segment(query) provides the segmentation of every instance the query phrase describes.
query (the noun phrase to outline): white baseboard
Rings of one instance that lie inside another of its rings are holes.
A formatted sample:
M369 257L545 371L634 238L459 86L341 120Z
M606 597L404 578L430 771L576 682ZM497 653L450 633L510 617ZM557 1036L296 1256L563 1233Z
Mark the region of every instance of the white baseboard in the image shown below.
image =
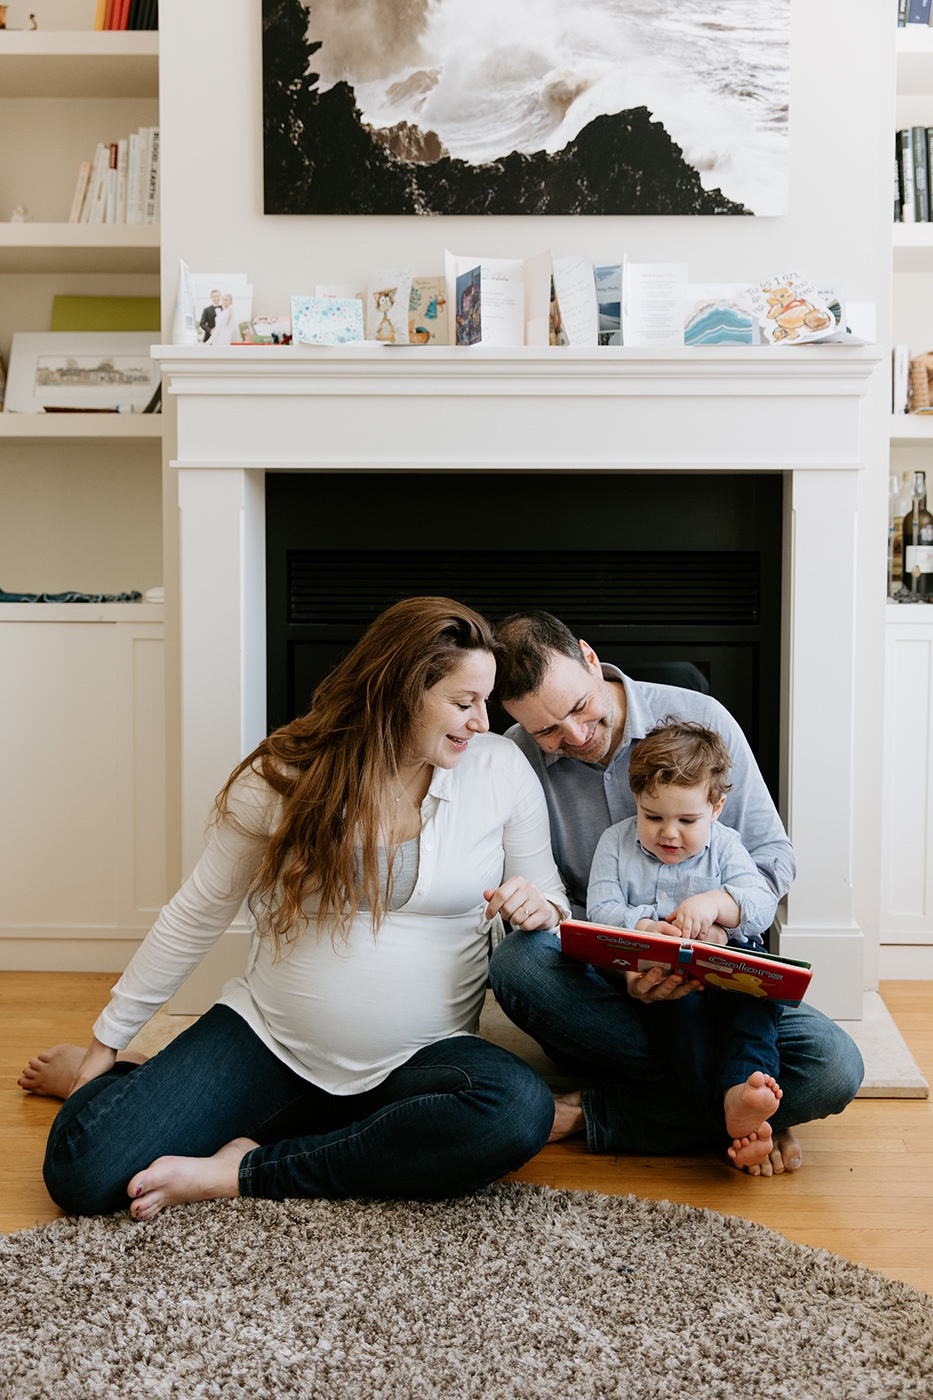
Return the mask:
M0 971L83 972L111 972L117 974L123 971L142 941L143 933L137 938L81 936L69 932L61 936L51 935L16 937L0 937Z
M879 951L879 975L882 980L933 980L933 945L892 945L882 944Z

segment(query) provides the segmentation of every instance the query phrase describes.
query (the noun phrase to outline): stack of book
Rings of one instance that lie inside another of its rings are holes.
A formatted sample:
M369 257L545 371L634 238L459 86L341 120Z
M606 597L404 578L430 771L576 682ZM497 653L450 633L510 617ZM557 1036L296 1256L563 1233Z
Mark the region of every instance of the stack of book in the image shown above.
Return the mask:
M103 223L114 224L157 223L159 218L159 127L144 127L117 142L98 144L94 160L82 162L77 178L68 223Z
M158 30L158 0L97 0L94 29L99 30Z
M930 176L933 153L933 128L914 126L896 132L894 208L894 222L910 223L931 221Z

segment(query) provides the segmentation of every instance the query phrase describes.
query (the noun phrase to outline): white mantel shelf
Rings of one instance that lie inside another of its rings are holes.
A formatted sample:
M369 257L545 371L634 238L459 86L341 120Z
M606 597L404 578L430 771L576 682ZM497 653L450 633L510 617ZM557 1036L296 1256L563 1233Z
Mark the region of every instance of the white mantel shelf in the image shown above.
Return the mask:
M225 348L154 346L151 353L162 363L166 394L175 397L179 415L179 454L173 464L233 466L275 462L276 470L517 470L618 469L646 463L659 470L714 469L850 469L859 460L859 401L883 352L875 346L715 347L673 350L542 348L503 349L364 345L335 348L245 346ZM225 432L216 433L216 414L223 414ZM254 408L261 397L268 407L259 417ZM481 402L482 409L469 410L463 400ZM815 453L808 445L818 433L821 445ZM776 419L774 399L783 400ZM505 455L499 448L514 437Z
M555 381L585 381L591 389L622 392L635 382L638 393L647 392L644 380L656 384L655 392L670 394L672 382L685 389L694 384L697 392L706 392L710 384L771 382L775 392L825 394L827 385L849 382L853 394L863 394L866 376L884 353L876 346L778 346L659 349L548 347L517 348L390 346L365 341L359 345L335 347L245 345L212 349L205 346L152 346L151 353L172 377L176 394L207 392L211 380L237 386L235 392L250 392L250 381L273 375L295 392L312 392L314 384L346 379L397 386L400 393L424 380L467 386L483 380L525 382L534 393L547 394ZM504 384L498 392L510 392Z
M197 859L212 798L234 765L265 733L265 478L267 471L347 472L346 511L353 510L354 472L395 472L430 518L429 484L422 497L410 474L520 472L531 490L553 490L556 515L589 494L581 476L597 472L779 472L784 478L782 645L781 810L798 854L799 876L779 915L782 952L814 964L813 1002L835 1017L857 1021L862 1016L863 937L852 913L853 704L858 484L868 448L861 411L869 380L883 357L877 346L717 347L675 350L532 348L509 350L364 345L338 348L244 346L219 349L156 346L177 437L167 445L179 488L182 706L182 834L186 865ZM488 476L465 496L494 544L510 547L510 523L495 518L495 480ZM307 521L308 543L327 545L327 519L324 512ZM833 520L832 588L826 587L826 520ZM832 790L839 821L825 821L825 791ZM646 539L664 540L660 525L646 520ZM832 722L827 724L827 697L833 697Z

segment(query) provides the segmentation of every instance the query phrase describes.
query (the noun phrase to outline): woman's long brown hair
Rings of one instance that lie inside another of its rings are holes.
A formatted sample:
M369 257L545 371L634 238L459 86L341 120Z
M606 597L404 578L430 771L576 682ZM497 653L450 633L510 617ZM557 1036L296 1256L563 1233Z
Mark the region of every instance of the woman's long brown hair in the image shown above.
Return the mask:
M392 888L381 889L378 871L379 830L384 798L396 786L414 723L422 709L425 692L452 671L470 650L494 651L494 637L489 623L472 609L444 597L416 597L395 604L378 617L351 652L316 688L309 712L270 734L235 770L215 802L216 818L227 819L230 788L248 768L258 772L283 799L282 819L269 838L263 860L253 880L249 895L266 906L268 931L279 953L296 940L308 923L305 904L311 895L317 896L319 926L328 928L332 937L346 936L364 898L370 907L374 933L384 918ZM390 872L394 852L388 851Z

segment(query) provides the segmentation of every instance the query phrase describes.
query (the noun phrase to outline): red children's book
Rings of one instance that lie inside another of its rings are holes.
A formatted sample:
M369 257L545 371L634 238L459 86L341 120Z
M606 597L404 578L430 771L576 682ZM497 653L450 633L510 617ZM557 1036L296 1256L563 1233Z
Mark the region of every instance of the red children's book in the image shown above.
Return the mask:
M809 964L778 957L769 953L622 929L583 921L571 920L560 924L561 947L564 953L581 961L620 972L644 972L654 967L681 974L683 980L696 980L711 987L779 1000L799 1001L804 996L812 976Z

